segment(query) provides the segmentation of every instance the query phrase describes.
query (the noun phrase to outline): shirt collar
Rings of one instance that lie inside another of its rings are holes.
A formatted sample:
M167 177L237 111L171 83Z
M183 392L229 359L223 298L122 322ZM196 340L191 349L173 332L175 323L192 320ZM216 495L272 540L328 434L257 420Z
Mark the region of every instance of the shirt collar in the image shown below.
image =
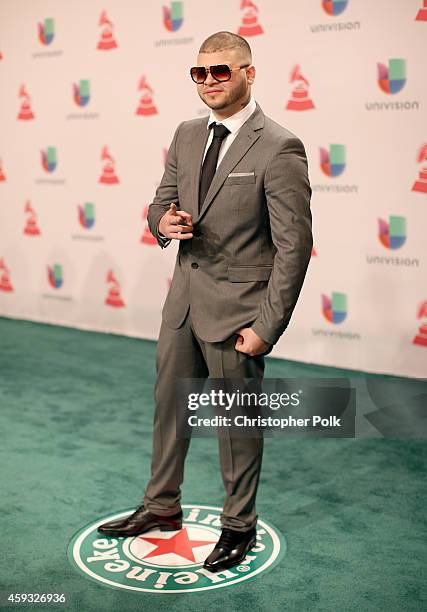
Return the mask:
M242 126L249 118L256 109L256 102L252 96L249 103L242 109L233 115L224 120L218 121L215 117L213 110L211 109L208 121L207 129L212 123L216 123L223 124L232 134L236 134Z

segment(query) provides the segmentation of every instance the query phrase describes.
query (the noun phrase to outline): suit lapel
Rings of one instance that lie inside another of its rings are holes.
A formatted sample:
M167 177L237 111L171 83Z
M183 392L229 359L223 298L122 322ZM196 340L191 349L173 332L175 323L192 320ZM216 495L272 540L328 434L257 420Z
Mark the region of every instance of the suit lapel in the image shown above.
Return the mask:
M209 131L207 128L207 119L205 120L195 135L192 144L192 148L190 156L191 176L192 193L193 213L193 219L195 219L198 215L199 190L200 184L200 177L204 151L209 135Z
M198 220L203 216L215 197L228 175L239 162L256 141L257 141L261 134L260 130L264 124L264 116L258 104L253 114L241 128L237 136L227 151L216 172L209 189L202 207ZM199 186L199 179L197 182L197 200L195 200L198 204ZM198 179L200 176L201 163L200 161Z

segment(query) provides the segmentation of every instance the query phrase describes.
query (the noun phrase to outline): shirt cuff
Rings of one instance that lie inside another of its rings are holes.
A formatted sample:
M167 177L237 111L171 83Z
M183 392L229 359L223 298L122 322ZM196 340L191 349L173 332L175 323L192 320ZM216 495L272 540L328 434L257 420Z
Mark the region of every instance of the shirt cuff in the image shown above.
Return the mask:
M162 248L166 247L171 241L171 239L169 239L165 236L158 230L157 231L157 238L159 243Z

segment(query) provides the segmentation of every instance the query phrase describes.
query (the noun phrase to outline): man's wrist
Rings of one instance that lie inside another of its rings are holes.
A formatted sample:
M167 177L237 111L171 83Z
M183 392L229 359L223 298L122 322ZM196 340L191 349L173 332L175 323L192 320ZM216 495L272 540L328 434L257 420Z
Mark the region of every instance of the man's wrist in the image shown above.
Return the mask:
M159 245L163 248L164 248L169 245L169 243L172 241L163 234L159 231L160 221L157 227L157 238Z

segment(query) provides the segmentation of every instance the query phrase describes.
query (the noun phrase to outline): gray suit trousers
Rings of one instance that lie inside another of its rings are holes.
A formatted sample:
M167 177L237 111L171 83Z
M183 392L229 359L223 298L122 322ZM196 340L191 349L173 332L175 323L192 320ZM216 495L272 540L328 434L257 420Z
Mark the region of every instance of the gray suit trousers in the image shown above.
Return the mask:
M223 341L210 343L202 340L195 334L191 321L191 310L180 328L172 330L163 320L160 332L156 358L157 378L155 388L155 405L151 478L145 489L144 504L149 511L161 515L171 515L180 511L181 493L180 488L184 478L184 463L190 443L190 439L176 439L176 423L175 400L177 378L254 378L262 380L264 369L264 356L252 357L235 350L236 333ZM262 462L263 438L234 438L228 433L225 437L218 437L220 467L226 496L221 517L222 526L244 532L255 526L257 519L255 502Z

